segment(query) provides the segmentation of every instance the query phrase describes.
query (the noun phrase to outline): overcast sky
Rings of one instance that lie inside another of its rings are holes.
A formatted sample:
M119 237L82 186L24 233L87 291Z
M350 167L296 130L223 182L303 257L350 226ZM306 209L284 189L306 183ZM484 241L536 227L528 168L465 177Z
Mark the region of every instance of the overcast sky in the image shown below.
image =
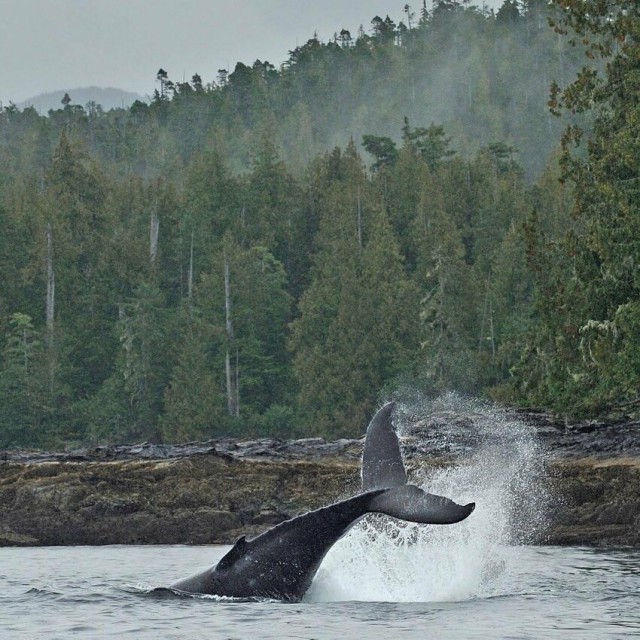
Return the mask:
M0 0L0 101L6 106L10 100L16 103L44 92L88 86L115 87L146 95L152 93L157 70L162 66L174 81L189 80L194 73L199 73L205 82L214 80L220 67L232 70L238 60L250 65L255 59L267 60L277 66L287 58L289 50L307 41L315 31L324 42L343 27L355 34L361 23L369 33L371 17L388 15L397 22L404 18L403 9L408 0ZM484 0L487 7L499 8L503 0ZM417 14L423 0L409 0ZM482 6L482 0L473 3Z

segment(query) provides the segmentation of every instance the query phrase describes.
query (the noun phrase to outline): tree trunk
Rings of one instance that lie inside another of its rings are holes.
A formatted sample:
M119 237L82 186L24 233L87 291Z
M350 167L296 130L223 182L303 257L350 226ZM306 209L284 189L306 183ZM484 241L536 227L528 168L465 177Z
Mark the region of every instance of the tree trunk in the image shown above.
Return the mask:
M231 355L231 351L235 345L232 317L232 307L230 289L230 270L227 255L225 250L224 255L224 278L225 300L226 327L228 343L225 360L225 368L227 392L227 402L229 415L238 417L240 411L239 402L238 381L239 373L237 348L236 353L235 372L232 372Z
M153 266L156 260L158 247L159 229L159 217L157 212L158 211L154 209L151 216L150 229L150 261Z
M188 274L187 287L187 297L190 302L192 300L193 288L193 268L194 246L194 234L193 229L191 234L190 249L190 253Z
M53 257L53 247L52 226L48 222L46 231L47 247L47 271L46 278L47 282L45 311L46 321L46 333L48 368L48 382L49 392L52 399L54 394L55 360L54 347L55 343L54 338L55 298L55 277Z
M358 246L361 252L363 247L362 244L362 213L361 200L360 187L358 187L357 198L357 234Z
M47 341L49 348L53 348L54 336L55 297L55 277L53 261L53 247L52 228L50 222L46 229L47 249L47 279L46 302L46 319Z

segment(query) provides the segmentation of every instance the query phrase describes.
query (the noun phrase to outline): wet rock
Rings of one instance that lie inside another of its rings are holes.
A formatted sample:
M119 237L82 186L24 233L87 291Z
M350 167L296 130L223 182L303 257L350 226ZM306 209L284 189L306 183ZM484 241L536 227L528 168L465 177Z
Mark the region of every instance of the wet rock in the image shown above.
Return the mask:
M39 543L38 539L32 536L17 533L6 527L3 527L0 531L0 546L37 546Z
M290 441L266 438L246 441L223 439L174 445L151 444L98 446L63 452L8 450L0 452L0 545L45 545L139 543L231 543L241 535L254 535L283 520L357 492L363 439L345 439L329 442L317 437ZM398 416L401 444L409 469L464 463L483 447L517 442L521 428L531 430L539 444L539 454L546 462L546 482L553 497L543 542L554 544L640 544L640 423L631 421L608 424L596 421L570 423L541 412L502 412L500 419L503 428L495 429L491 413L442 411L426 417Z
M546 534L546 542L553 544L626 545L640 546L640 530L637 525L640 518L640 458L613 458L608 460L588 459L569 461L558 461L549 465L551 475L550 486L556 501L549 528Z
M221 543L233 541L239 531L259 531L301 512L318 507L339 497L345 488L357 480L357 464L342 460L311 462L292 460L283 462L224 457L217 454L205 455L199 453L190 457L143 460L53 462L49 460L25 463L7 462L0 465L0 545L132 544Z

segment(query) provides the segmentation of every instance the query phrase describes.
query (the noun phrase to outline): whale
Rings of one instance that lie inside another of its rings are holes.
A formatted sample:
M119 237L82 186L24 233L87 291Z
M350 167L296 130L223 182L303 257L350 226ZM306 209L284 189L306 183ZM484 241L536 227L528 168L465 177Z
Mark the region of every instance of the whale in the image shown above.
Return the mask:
M467 518L474 511L475 503L460 505L445 497L428 493L408 482L397 435L392 424L393 402L384 405L374 416L368 426L363 450L361 472L362 490L359 494L287 520L249 540L243 535L217 564L202 572L173 583L169 590L179 594L199 594L252 600L265 599L289 602L299 602L308 590L324 558L333 545L367 514L376 513L419 524L454 524Z
M392 413L395 406L395 402L388 402L375 414L368 425L362 454L361 473L362 488L363 492L405 485L407 481L407 476L403 461L397 434L392 423Z

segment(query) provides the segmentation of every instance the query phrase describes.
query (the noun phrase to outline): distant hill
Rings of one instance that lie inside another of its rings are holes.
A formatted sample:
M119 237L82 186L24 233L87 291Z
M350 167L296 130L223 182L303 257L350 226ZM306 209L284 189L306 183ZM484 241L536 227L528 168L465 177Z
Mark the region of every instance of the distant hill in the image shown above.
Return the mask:
M115 88L104 88L92 86L66 90L62 90L41 94L26 100L17 106L21 109L32 105L40 114L45 114L51 109L58 109L62 107L61 101L65 93L69 94L72 104L79 104L83 106L92 101L101 105L105 111L114 108L129 107L134 101L144 99L141 95Z

